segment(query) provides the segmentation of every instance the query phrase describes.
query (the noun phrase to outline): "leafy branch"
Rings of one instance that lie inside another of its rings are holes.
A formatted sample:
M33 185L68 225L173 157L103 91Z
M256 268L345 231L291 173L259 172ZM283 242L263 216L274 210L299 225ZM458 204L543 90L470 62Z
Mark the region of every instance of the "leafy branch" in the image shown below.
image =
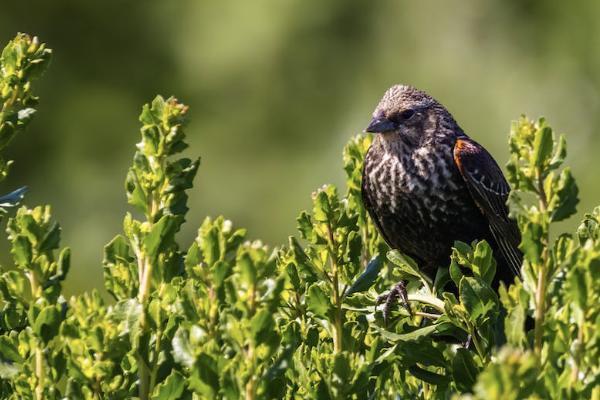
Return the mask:
M542 352L544 323L549 293L549 285L561 270L552 251L550 240L550 224L563 220L575 213L578 200L578 190L569 168L560 169L566 156L566 140L562 134L555 142L552 131L543 118L533 123L522 117L512 128L509 143L511 150L511 157L507 167L509 180L514 189L509 200L513 214L518 220L523 236L522 249L525 255L524 269L524 283L534 293L535 313L534 350L539 357ZM531 193L538 199L537 205L526 204L521 198L524 193Z
M19 34L8 43L0 55L0 153L4 151L13 138L29 124L36 111L35 107L39 99L33 94L32 87L34 82L44 73L51 59L52 51L36 38L25 34ZM23 197L27 188L23 187L12 192L7 195L0 197L0 217L6 213L5 208L17 205ZM0 157L0 181L4 180L8 175L12 161Z
M182 274L183 256L174 237L182 225L187 208L186 190L192 187L192 183L200 161L182 158L171 161L171 157L179 153L187 147L183 128L186 122L187 107L174 98L164 99L158 95L152 103L144 106L140 117L142 141L138 143L132 166L127 176L126 185L128 202L144 214L146 221L137 221L130 213L124 218L124 236L118 235L105 248L105 278L107 286L115 298L134 315L139 315L139 325L131 332L132 350L136 353L139 382L139 397L143 400L149 398L157 383L167 319L159 312L163 307L167 309L171 306L162 303L160 297L166 285L175 277Z

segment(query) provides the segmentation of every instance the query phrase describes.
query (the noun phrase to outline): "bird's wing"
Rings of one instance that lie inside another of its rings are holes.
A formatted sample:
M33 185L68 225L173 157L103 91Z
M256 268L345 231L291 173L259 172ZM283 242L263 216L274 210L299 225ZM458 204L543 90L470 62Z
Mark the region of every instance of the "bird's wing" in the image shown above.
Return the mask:
M456 140L454 148L454 161L465 181L472 198L488 220L491 231L498 245L500 251L515 275L519 276L522 259L522 253L518 248L521 239L519 230L514 220L510 219L508 215L508 209L506 203L510 189L499 166L488 152L480 145L468 137L462 137Z

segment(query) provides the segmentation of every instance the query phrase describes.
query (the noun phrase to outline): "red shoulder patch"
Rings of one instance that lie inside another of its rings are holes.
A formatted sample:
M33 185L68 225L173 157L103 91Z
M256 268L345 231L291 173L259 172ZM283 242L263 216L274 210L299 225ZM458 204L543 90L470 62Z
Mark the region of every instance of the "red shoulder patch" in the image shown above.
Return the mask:
M461 159L461 153L462 153L467 149L469 145L467 141L460 139L458 139L455 144L453 152L453 157L456 165L459 169L462 174L464 174L463 167Z

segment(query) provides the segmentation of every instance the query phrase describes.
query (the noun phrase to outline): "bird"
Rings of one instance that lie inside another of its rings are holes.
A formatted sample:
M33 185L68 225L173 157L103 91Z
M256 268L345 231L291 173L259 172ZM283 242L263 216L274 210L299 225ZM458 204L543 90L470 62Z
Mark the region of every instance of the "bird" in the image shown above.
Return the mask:
M475 240L485 240L490 244L497 262L497 271L492 286L497 289L501 281L509 285L519 274L523 256L518 247L522 239L516 222L510 218L506 203L511 189L498 164L485 148L467 135L444 106L428 94L409 85L394 85L386 91L376 107L366 131L375 135L365 156L362 173L361 193L364 205L379 232L390 248L398 250L414 259L423 273L433 279L439 267L448 267L454 241L471 243ZM390 304L400 297L408 308L405 285L401 282L388 293L384 315L389 312Z

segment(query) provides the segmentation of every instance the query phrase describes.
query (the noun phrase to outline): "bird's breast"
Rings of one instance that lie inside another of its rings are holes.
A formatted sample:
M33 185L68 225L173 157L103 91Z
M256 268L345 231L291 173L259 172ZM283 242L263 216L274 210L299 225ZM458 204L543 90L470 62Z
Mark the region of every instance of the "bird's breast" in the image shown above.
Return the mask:
M396 154L388 152L382 152L366 158L365 177L374 205L384 213L394 215L408 213L414 214L423 220L437 221L442 217L448 217L460 210L463 196L466 188L451 158L444 155L451 154L451 147L440 149L418 149L410 154Z
M452 158L452 148L419 150L408 154L384 152L376 148L367 152L363 174L363 190L369 211L390 247L399 249L427 264L445 262L455 240L470 242L476 238L486 238L487 224L480 211L475 204Z

